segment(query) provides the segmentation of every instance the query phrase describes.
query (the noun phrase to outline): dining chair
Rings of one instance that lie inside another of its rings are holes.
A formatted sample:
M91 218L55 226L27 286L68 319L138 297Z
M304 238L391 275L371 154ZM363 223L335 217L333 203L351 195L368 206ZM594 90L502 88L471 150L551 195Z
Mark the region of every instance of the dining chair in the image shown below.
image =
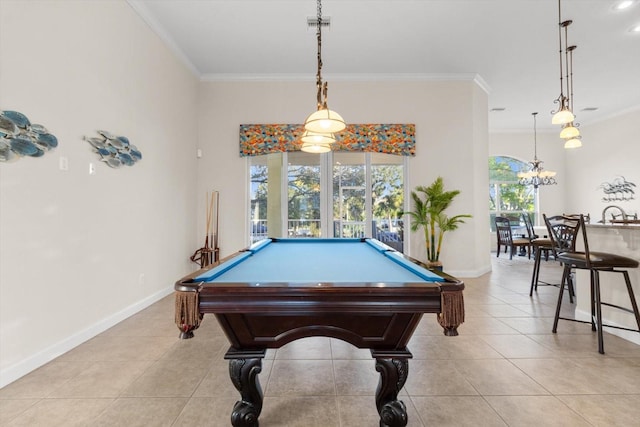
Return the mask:
M564 289L561 285L552 332L556 333L559 319L584 323L591 323L592 331L597 331L598 341L598 350L600 354L604 354L603 334L603 326L640 333L640 314L627 269L638 268L640 263L634 259L615 254L602 252L590 251L585 223L584 214L577 217L562 216L563 220L573 223L577 223L576 228L581 229L584 251L579 253L575 249L575 240L572 246L563 252L558 252L557 258L564 266L562 283L573 283L569 273L571 269L577 269L590 270L590 291L591 317L590 321L584 321L572 318L560 317ZM610 272L623 274L632 309L607 302L601 301L600 272ZM638 329L634 329L603 323L602 318L602 305L624 311L634 315ZM555 231L552 239L556 240ZM554 230L561 231L557 226Z
M553 246L550 238L541 238L536 234L530 217L528 213L522 213L522 216L529 235L534 256L534 264L529 295L532 296L534 291L537 291L538 285L547 285L558 286L557 284L553 284L546 282L539 281L539 271L542 257L544 253L545 261L548 261L550 252L553 252Z
M523 212L521 215L524 224L527 231L527 235L530 240L531 240L535 239L540 237L535 233L534 225L533 227L533 222L528 212Z
M528 237L532 243L533 248L532 252L534 255L537 246L544 254L545 258L548 262L549 253L552 252L551 241L546 235L542 238L536 234L530 214L523 212L522 214L522 218L526 228Z
M494 221L495 221L497 241L497 245L496 256L499 257L501 251L501 247L504 246L505 254L509 248L510 250L510 261L513 257L516 252L517 248L523 247L527 247L527 252L530 258L531 241L527 238L515 238L514 239L510 222L508 218L497 216Z

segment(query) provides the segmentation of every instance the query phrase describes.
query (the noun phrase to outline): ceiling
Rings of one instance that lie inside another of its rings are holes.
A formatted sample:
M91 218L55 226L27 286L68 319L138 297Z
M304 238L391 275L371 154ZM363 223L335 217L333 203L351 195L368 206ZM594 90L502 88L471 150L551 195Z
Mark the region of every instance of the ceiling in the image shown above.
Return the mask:
M549 122L560 92L558 21L558 4L556 0L323 0L322 15L331 19L331 27L322 31L323 80L328 81L463 79L475 78L489 93L489 127L492 132L532 130L531 112L538 111L538 130L558 129ZM316 29L307 29L307 17L316 18L316 0L127 0L130 4L187 66L203 81L246 80L316 80ZM640 32L630 32L631 28L640 24L640 0L624 11L614 10L615 0L563 0L562 20L574 20L569 29L569 43L578 45L573 55L574 107L578 123L587 124L640 107ZM502 112L490 110L504 107ZM596 111L582 111L594 107Z

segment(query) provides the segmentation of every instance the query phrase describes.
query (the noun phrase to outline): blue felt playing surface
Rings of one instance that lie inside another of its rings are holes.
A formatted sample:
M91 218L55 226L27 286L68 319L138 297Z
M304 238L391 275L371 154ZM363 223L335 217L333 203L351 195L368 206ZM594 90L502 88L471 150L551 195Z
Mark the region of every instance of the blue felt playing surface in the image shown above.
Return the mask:
M357 240L333 239L282 239L281 241L255 246L255 252L241 253L242 259L236 257L197 277L195 281L239 283L320 283L413 283L443 281L441 277L405 259L396 251L387 251L375 241L361 242ZM236 265L230 265L236 260Z

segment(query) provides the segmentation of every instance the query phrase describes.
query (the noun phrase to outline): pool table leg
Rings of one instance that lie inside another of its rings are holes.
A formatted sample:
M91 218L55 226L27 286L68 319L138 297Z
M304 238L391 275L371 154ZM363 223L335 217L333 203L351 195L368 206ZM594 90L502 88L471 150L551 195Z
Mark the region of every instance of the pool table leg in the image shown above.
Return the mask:
M405 404L398 399L398 394L406 382L408 375L408 359L413 356L408 350L400 351L383 351L371 350L372 357L376 358L376 370L381 373L376 393L376 404L380 417L380 427L402 427L406 426L408 421Z
M258 427L259 423L258 418L261 412L263 403L263 393L259 382L258 375L261 371L262 367L262 360L265 356L266 350L243 351L230 348L225 355L225 359L229 359L229 369L230 377L234 385L241 395L241 400L237 401L233 409L231 416L231 424L235 427Z

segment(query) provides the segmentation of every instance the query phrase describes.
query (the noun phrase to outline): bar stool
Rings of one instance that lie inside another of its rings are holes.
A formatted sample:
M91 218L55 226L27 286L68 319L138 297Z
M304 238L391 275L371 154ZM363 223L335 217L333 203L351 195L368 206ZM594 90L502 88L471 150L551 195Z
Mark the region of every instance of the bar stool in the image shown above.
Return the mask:
M539 273L541 256L544 252L545 260L548 260L549 254L553 249L551 240L547 238L540 238L535 232L531 218L528 213L522 213L522 217L525 224L530 242L532 247L532 251L534 255L534 266L532 276L530 292L531 297L535 288L536 292L538 284L545 285L553 285L548 283L539 281Z
M590 270L590 286L591 318L590 322L560 316L560 312L563 298L564 286L560 287L558 300L552 333L556 333L559 319L591 324L593 331L597 331L598 337L598 350L600 354L604 354L603 335L603 326L640 333L640 314L627 269L638 267L640 263L633 259L615 254L600 252L591 252L589 248L584 216L580 214L579 218L563 216L563 220L569 225L577 221L577 229L581 227L584 244L584 252L576 252L575 249L569 251L557 253L557 258L564 266L562 284L570 284L572 290L571 268ZM626 286L631 303L631 309L602 301L599 276L600 272L611 272L623 274ZM613 325L603 324L601 311L602 305L622 310L634 315L638 329L627 328ZM552 240L562 240L563 236L555 231L561 232L561 227L555 227L551 236ZM551 230L549 219L545 218L546 226Z
M555 284L544 282L539 280L539 273L541 261L544 252L545 259L548 259L549 253L554 251L553 245L551 239L545 238L536 238L530 242L533 245L534 261L530 291L530 298L533 294L534 290L537 292L538 285L545 286L559 286L559 284ZM573 302L573 296L571 293L570 296L571 302Z
M578 223L577 219L571 222L566 222L563 216L557 216L547 217L543 214L544 221L550 238L546 239L537 239L532 242L536 256L534 262L534 268L532 274L530 293L530 298L533 294L533 290L537 291L538 286L553 286L558 287L565 286L564 282L560 283L550 283L539 280L539 274L542 251L548 258L548 252L552 252L557 261L557 253L575 250L576 237L578 232ZM570 302L574 303L574 291L572 282L570 280L566 285L569 291ZM551 237L556 234L556 239Z

